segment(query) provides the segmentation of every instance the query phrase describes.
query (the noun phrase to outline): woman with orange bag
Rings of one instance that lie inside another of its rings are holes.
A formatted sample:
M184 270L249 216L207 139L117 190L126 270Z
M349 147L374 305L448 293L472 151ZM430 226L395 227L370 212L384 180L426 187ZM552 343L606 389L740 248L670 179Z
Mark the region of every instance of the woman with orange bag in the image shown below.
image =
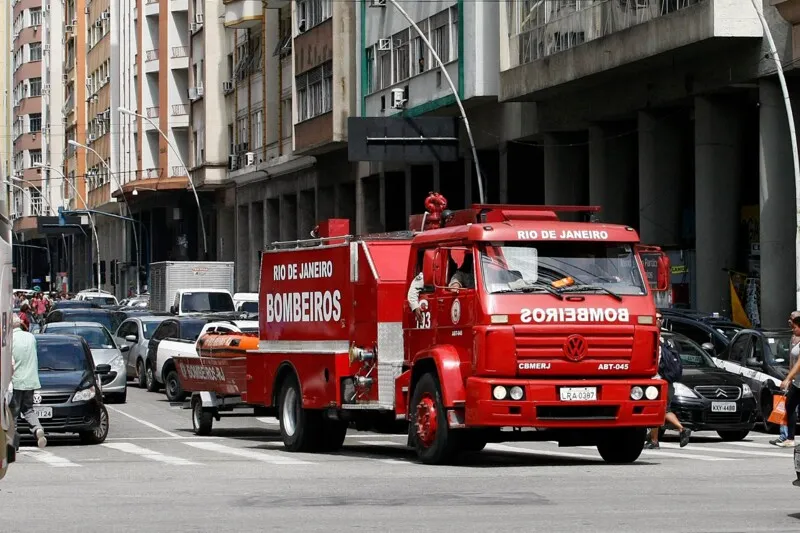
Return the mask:
M790 362L791 368L787 376L783 381L781 385L781 389L786 391L785 410L787 418L787 439L778 445L784 447L791 447L795 445L794 441L796 429L797 417L797 409L800 404L800 342L791 346L790 357ZM791 319L793 338L800 338L800 316L796 316Z

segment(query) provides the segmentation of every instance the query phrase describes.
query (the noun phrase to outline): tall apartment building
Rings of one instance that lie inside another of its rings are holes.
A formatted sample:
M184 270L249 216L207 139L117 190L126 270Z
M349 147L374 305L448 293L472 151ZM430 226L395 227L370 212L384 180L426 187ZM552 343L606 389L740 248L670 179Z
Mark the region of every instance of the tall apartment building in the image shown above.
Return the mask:
M15 282L22 286L55 286L67 270L65 242L56 238L49 238L41 230L42 217L55 214L56 209L62 205L62 182L57 174L37 165L59 169L63 162L64 134L61 112L64 92L61 76L62 4L47 0L18 0L11 3L11 60L9 91L12 127L5 134L10 137L12 157L8 177L12 200L10 210L15 219L14 230L16 237L15 262L18 267Z
M227 111L227 136L229 144L224 146L228 179L226 188L217 194L220 256L236 258L237 290L255 290L258 285L260 252L268 242L306 238L319 220L333 217L350 218L353 232L364 217L359 215L357 167L347 159L347 119L356 109L356 58L355 50L356 12L354 3L326 0L276 1L266 6L255 0L236 0L224 3L227 57L222 69L226 76L206 86L205 94L223 94ZM211 126L209 120L200 122L207 131ZM196 157L199 145L193 144Z

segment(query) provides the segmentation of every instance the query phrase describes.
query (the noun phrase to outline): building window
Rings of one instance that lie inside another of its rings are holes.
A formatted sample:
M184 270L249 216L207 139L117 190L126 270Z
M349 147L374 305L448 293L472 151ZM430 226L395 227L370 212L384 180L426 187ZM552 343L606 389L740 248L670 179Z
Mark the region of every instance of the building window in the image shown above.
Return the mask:
M15 154L14 159L14 170L17 171L22 171L24 167L24 152L20 151Z
M29 132L33 133L41 131L41 113L33 113L29 115Z
M29 82L29 97L36 97L41 96L42 84L42 80L39 76L38 78L31 78Z
M39 150L31 150L29 151L30 159L30 166L35 166L33 165L38 164L42 163L42 153L41 149L37 149Z
M409 31L405 30L392 37L393 71L394 69L392 83L397 83L410 77L409 60Z
M458 41L458 8L455 6L450 8L450 36L451 40L450 47L451 52L450 59L454 60L458 59L458 48L459 50Z
M376 83L376 89L382 89L391 85L392 82L391 77L391 51L378 51L377 69L376 76L377 76Z
M331 4L332 0L301 0L297 5L298 31L303 32L323 22L332 16Z
M42 45L41 41L36 43L31 43L29 53L30 57L30 61L41 61L42 57Z
M259 110L253 114L252 120L253 134L253 150L260 150L263 145L263 110Z
M237 138L238 146L241 146L243 144L247 145L249 140L248 121L249 117L246 115L237 119ZM240 148L234 153L237 153L244 150Z
M292 106L293 102L292 98L287 98L282 100L281 134L281 139L289 139L292 135L292 130L293 122L292 117L293 111Z
M42 13L41 8L35 8L30 10L30 26L40 26L42 23Z
M328 112L332 110L332 62L327 62L298 77L296 81L298 104L298 123Z
M431 17L431 33L430 40L433 48L443 63L449 62L450 58L449 12L445 11Z
M43 199L38 191L32 188L27 188L30 195L30 214L33 216L39 216L43 215Z
M195 166L199 167L203 165L205 156L204 149L204 129L200 129L194 131L194 144Z

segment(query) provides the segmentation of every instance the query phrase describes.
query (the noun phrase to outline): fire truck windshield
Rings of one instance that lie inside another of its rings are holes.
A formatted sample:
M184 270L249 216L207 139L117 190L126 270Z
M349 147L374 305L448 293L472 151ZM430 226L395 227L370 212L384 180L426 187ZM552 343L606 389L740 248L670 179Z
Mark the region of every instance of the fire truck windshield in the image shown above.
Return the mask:
M615 297L647 294L643 278L631 246L625 243L548 241L535 243L523 242L507 242L486 244L480 248L482 276L487 293L547 291L555 294L585 292L604 292Z

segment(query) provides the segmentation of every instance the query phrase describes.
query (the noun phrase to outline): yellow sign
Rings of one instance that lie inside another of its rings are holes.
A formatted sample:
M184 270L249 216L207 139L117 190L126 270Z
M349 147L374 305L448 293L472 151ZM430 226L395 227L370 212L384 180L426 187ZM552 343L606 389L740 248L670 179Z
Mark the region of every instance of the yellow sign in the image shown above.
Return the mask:
M671 274L676 275L680 274L684 274L688 272L688 268L684 265L677 265L671 267Z

